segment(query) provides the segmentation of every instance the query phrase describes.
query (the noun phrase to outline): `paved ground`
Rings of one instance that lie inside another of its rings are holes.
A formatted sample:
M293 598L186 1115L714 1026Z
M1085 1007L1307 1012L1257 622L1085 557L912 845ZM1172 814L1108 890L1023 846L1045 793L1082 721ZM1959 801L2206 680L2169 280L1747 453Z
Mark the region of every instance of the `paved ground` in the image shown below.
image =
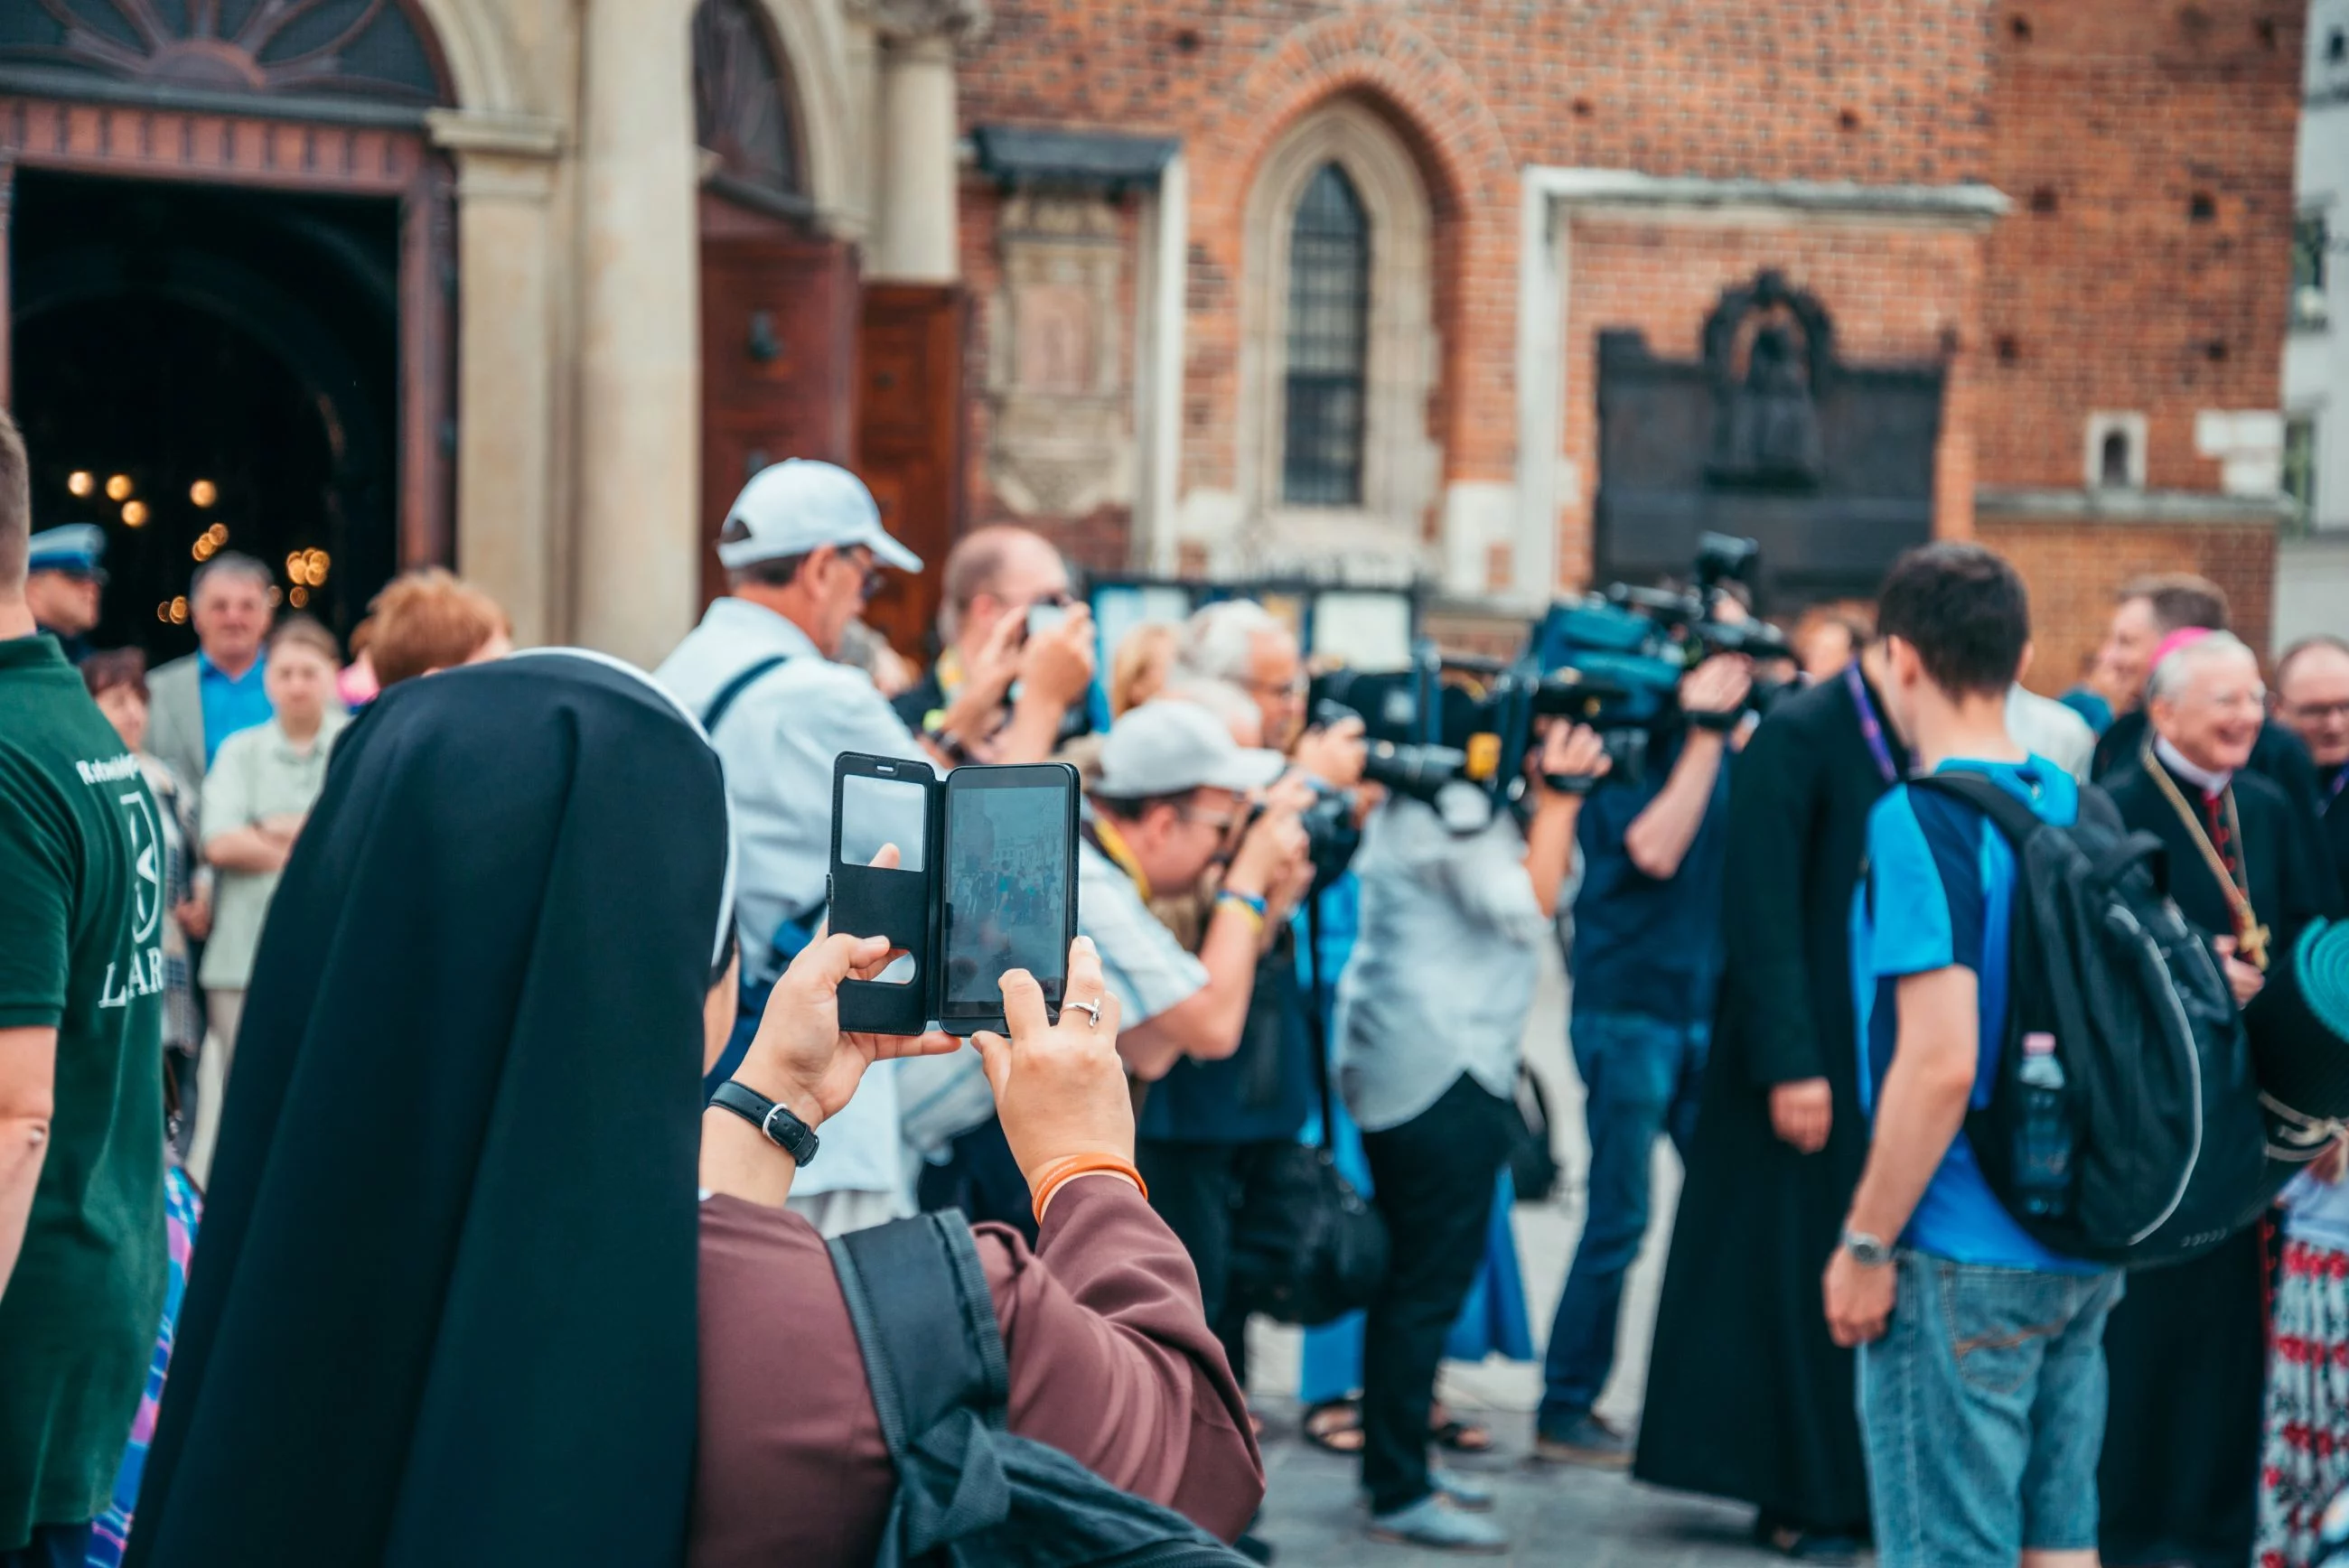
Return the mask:
M1577 1470L1531 1470L1525 1462L1540 1388L1539 1367L1495 1360L1475 1367L1447 1362L1439 1390L1452 1408L1489 1421L1500 1443L1497 1456L1462 1464L1495 1484L1501 1494L1499 1514L1517 1542L1513 1561L1606 1568L1752 1568L1778 1560L1755 1552L1746 1541L1750 1512L1642 1488L1626 1478ZM1353 1465L1309 1448L1296 1437L1297 1333L1258 1322L1251 1342L1253 1392L1271 1426L1266 1448L1270 1490L1262 1532L1279 1548L1282 1568L1399 1568L1451 1560L1366 1541ZM1545 1335L1580 1229L1586 1162L1579 1084L1565 1047L1566 987L1554 965L1542 987L1525 1042L1527 1057L1548 1088L1567 1181L1551 1204L1519 1206L1514 1217L1537 1338ZM1618 1367L1599 1409L1620 1425L1637 1424L1657 1288L1681 1176L1674 1154L1661 1144L1656 1159L1655 1222L1627 1290Z

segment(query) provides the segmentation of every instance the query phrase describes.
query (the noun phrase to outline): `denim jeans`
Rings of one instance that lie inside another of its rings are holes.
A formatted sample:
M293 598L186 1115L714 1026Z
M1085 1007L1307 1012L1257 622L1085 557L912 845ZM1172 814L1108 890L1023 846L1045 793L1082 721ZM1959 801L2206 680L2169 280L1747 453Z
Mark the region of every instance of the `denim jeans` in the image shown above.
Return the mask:
M1558 1431L1588 1412L1605 1387L1613 1365L1623 1282L1648 1230L1655 1139L1668 1133L1684 1157L1692 1140L1710 1032L1703 1023L1674 1023L1631 1013L1577 1012L1571 1021L1571 1047L1585 1089L1590 1150L1584 1229L1549 1336L1539 1422L1545 1430Z
M1857 1388L1878 1568L2011 1568L2022 1551L2085 1551L2098 1544L2097 1471L2106 1418L2106 1373L2102 1344L2106 1320L2125 1290L2120 1272L2073 1274L1970 1265L1906 1250L1899 1254L1896 1303L1884 1336L1859 1351Z

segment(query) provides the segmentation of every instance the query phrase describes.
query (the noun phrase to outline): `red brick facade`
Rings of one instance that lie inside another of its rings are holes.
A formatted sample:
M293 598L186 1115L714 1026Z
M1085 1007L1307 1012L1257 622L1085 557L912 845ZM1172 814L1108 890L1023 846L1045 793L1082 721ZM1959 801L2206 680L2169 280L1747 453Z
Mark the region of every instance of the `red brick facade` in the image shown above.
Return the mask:
M1425 416L1445 487L1492 491L1519 480L1520 236L1526 167L1947 191L1975 182L2005 193L2012 210L1971 222L1850 211L1812 221L1764 201L1744 217L1574 209L1565 223L1555 574L1564 587L1588 580L1595 468L1594 341L1602 328L1639 326L1659 352L1685 356L1720 292L1772 266L1826 304L1847 359L1941 363L1947 377L1934 490L1937 532L1978 535L2013 552L2037 589L2043 634L2038 685L2063 685L2113 585L2137 569L2196 566L2230 588L2247 637L2264 639L2272 532L2264 523L2038 521L2016 510L2013 491L2082 490L2091 411L2144 414L2147 490L2217 493L2221 465L2197 451L2197 415L2276 408L2287 283L2301 21L2293 0L2208 0L2156 8L2117 0L1762 0L1741 5L1591 0L1527 5L1521 0L996 0L992 30L965 54L958 78L966 126L1041 126L1180 139L1188 183L1178 496L1234 490L1241 438L1245 202L1266 153L1300 116L1337 97L1368 104L1410 150L1433 220L1431 315L1440 351ZM990 477L983 380L991 295L999 286L994 187L974 177L963 186L963 261L974 295L971 518L1013 516ZM1129 507L1039 521L1094 565L1123 562ZM1977 490L2008 498L1978 521ZM1499 577L1515 544L1488 548Z

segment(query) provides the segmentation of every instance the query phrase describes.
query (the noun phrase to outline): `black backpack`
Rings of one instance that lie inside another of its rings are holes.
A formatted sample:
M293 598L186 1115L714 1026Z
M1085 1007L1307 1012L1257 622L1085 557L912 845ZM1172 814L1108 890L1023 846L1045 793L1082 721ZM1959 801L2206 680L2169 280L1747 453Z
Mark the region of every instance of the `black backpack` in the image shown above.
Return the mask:
M877 1568L1071 1568L1097 1563L1135 1568L1245 1568L1247 1559L1168 1509L1116 1489L1066 1454L1004 1429L1010 1379L990 1294L970 1231L960 1214L949 1212L919 1216L836 1238L829 1243L898 1483L877 1557Z
M1989 1105L1970 1111L1965 1130L1974 1156L1992 1191L2026 1232L2058 1254L2111 1265L2143 1267L2180 1261L2214 1247L2255 1216L2273 1196L2263 1115L2240 1016L2209 944L2167 895L2160 841L2127 830L2108 796L2084 787L2076 821L2065 827L2044 822L2026 803L1984 775L1944 772L1908 782L1980 810L2010 842L2017 861L2005 1032ZM2023 1036L2036 1031L2054 1035L2072 1145L2069 1212L2055 1217L2031 1213L2018 1196L2016 1148L2023 1113Z

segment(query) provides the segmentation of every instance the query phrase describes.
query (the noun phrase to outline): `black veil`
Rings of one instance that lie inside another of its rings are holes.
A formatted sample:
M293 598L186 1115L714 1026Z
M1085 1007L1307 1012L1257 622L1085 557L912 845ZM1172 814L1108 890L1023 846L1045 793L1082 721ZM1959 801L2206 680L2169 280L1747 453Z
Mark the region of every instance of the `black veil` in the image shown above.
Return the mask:
M682 1559L695 1434L696 1187L703 1001L730 892L731 852L719 765L696 724L644 676L612 661L576 654L520 658L440 674L397 686L346 734L270 913L248 995L218 1157L127 1560L135 1568L268 1564L659 1564Z

